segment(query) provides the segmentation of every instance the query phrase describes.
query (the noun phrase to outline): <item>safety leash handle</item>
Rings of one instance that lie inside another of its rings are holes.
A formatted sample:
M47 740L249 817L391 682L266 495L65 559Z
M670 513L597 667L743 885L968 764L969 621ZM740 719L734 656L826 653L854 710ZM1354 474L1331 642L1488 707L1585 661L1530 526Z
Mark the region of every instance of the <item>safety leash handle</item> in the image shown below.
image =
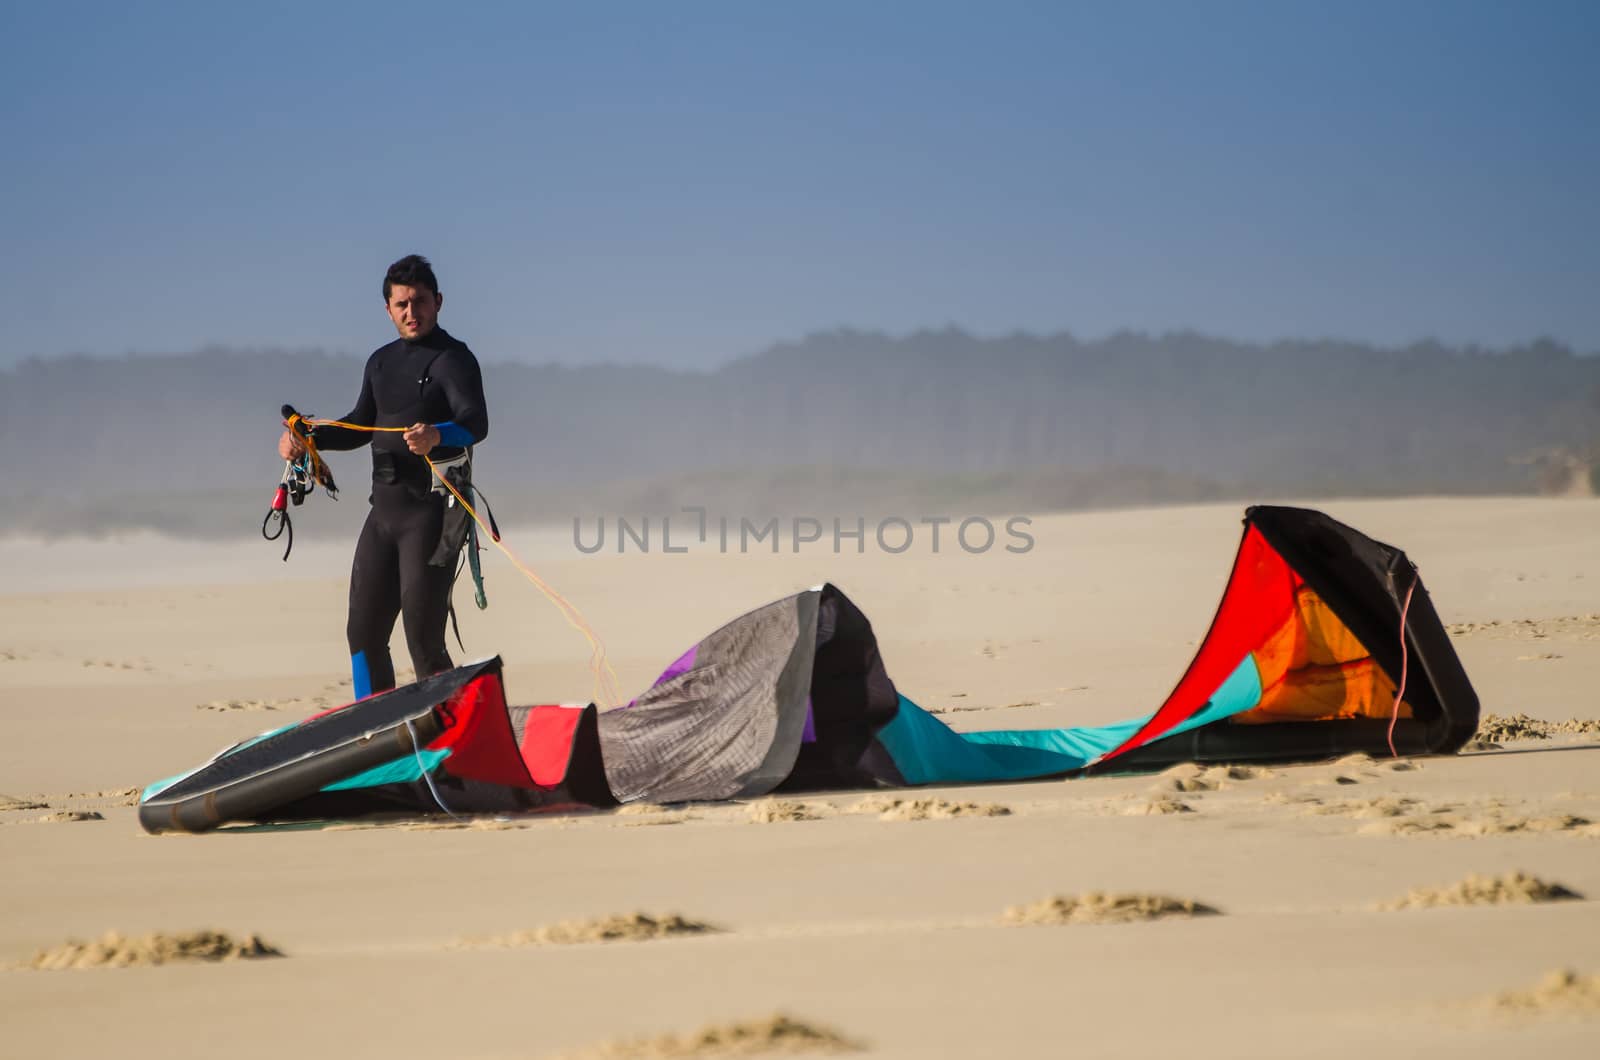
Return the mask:
M262 524L262 536L269 541L273 541L287 534L286 547L282 559L286 562L293 545L293 536L292 523L288 512L289 500L289 482L294 469L292 463L286 462L285 471L276 490L271 504Z

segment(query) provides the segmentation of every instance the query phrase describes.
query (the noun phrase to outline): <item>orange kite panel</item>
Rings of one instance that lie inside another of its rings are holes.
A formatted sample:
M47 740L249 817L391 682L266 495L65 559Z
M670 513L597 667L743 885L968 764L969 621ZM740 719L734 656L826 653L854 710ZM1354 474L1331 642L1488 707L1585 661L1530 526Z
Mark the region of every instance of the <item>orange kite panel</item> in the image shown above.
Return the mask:
M1263 689L1259 706L1232 719L1236 723L1346 719L1360 717L1387 719L1392 715L1396 686L1357 638L1313 589L1301 583L1296 588L1295 607L1279 628L1254 653ZM1412 717L1410 705L1401 702L1400 717Z

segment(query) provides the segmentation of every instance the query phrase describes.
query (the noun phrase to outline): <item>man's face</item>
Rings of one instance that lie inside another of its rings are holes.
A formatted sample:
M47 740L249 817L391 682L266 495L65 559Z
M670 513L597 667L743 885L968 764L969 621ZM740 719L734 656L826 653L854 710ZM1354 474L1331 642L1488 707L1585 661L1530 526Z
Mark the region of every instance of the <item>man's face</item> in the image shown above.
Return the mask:
M442 297L426 288L393 285L387 304L387 310L400 336L406 339L417 339L431 332L436 325L439 311L442 304Z

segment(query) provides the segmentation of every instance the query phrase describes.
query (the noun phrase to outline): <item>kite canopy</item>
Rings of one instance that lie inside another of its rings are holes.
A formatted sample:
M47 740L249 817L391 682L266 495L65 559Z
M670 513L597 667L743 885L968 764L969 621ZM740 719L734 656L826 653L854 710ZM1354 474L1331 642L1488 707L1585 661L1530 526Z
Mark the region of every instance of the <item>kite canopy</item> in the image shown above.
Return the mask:
M882 664L870 622L846 595L830 584L785 597L737 618L689 649L632 703L602 713L592 705L507 706L499 658L481 661L313 717L230 748L194 771L150 786L140 803L140 822L149 830L204 830L226 822L353 816L381 812L504 812L555 806L735 799L785 790L988 782L1159 768L1175 762L1280 762L1326 758L1352 752L1426 754L1454 753L1478 727L1478 701L1417 574L1406 555L1313 510L1255 506L1246 511L1244 535L1212 627L1170 697L1149 716L1109 726L957 733L899 692Z

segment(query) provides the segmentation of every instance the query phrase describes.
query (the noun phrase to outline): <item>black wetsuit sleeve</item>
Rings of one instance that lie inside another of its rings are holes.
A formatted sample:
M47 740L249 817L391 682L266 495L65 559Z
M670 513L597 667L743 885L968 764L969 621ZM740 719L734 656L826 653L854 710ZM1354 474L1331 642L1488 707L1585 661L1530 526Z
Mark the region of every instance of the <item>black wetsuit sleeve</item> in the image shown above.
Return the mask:
M353 430L339 427L321 426L314 429L313 437L318 449L336 451L352 450L368 444L374 436L371 432ZM374 425L376 418L376 403L373 395L372 378L373 365L371 358L364 370L361 388L355 407L341 419L345 422L369 427Z
M483 442L488 432L488 417L480 367L474 355L463 348L457 356L448 358L441 371L435 374L435 380L441 384L451 411L451 422L467 431L472 437L474 445Z

